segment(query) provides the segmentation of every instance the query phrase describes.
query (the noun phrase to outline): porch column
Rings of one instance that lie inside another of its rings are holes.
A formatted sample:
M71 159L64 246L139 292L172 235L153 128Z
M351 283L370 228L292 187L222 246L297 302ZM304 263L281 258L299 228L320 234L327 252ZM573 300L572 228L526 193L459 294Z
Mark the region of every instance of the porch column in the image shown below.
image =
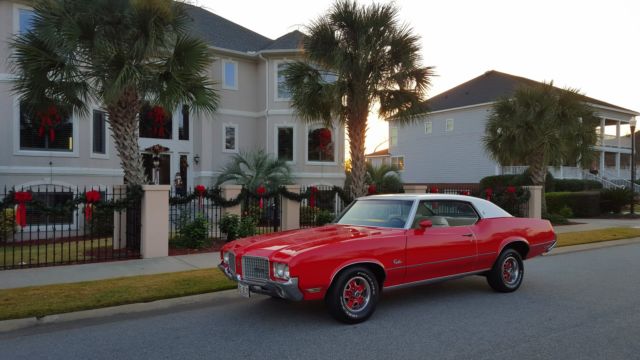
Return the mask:
M601 151L601 155L599 161L600 159L599 169L600 167L599 173L601 177L604 172L605 166L605 150Z
M300 211L301 203L297 201L289 199L283 196L282 199L282 230L291 230L300 228ZM301 190L301 185L286 185L286 190L293 193L299 194Z
M618 177L620 177L621 173L620 168L621 156L620 152L618 152L616 153L615 162L616 170L615 172Z
M164 257L168 256L168 250L169 246L168 242L169 224L169 197L170 185L143 185L144 195L142 201L141 238L141 254L142 258L147 258Z
M242 190L242 185L222 185L222 194L221 194L224 199L229 200L234 199L238 197ZM224 208L224 214L233 214L241 216L241 204L232 207Z

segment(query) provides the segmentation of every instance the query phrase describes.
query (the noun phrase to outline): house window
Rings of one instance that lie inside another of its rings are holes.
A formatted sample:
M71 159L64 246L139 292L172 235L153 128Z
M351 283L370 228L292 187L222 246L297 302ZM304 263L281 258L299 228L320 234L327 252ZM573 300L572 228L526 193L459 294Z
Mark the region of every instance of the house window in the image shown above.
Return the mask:
M19 24L19 32L20 34L24 34L28 32L32 29L33 26L34 14L33 10L31 10L22 8L18 10Z
M238 67L237 62L229 60L225 60L222 62L223 66L223 89L238 90L237 78L238 72L237 74Z
M53 108L43 112L35 112L27 111L26 106L20 105L20 150L39 150L48 151L73 152L73 123L70 117L60 113Z
M277 155L279 160L289 161L293 161L294 147L294 127L277 127Z
M390 134L389 141L389 145L392 146L397 146L398 142L398 128L395 126L390 126L389 129Z
M404 170L404 156L392 156L391 158L391 162L392 166L394 166L399 170L401 171Z
M139 131L140 137L146 138L165 139L172 139L172 114L159 106L152 106L148 103L144 104L140 113L139 126Z
M317 162L335 162L335 155L334 132L332 129L321 126L314 126L309 128L307 143L307 160Z
M92 152L95 154L106 154L106 113L98 110L93 111L92 137L93 141L92 148Z
M287 67L289 63L277 63L277 99L282 100L287 100L291 98L291 94L289 89L286 85L284 76L283 72Z
M67 225L73 224L74 216L74 212L72 211L58 213L52 214L44 212L33 206L27 206L27 223L32 226L43 225L58 225L62 224ZM59 187L53 191L33 191L32 193L33 201L40 203L48 207L60 207L66 203L70 203L73 199L74 193L70 191L63 191Z
M189 108L187 105L183 105L185 106L182 106L181 116L179 120L179 130L178 128L179 136L179 140L189 140L190 124L189 112Z
M224 145L223 150L226 152L237 152L238 132L237 125L224 125L223 130L223 135L224 139L223 140Z
M426 122L425 120L425 134L431 134L433 129L432 128L432 122L431 120L427 120Z
M445 130L447 132L452 132L454 129L454 119L446 119Z

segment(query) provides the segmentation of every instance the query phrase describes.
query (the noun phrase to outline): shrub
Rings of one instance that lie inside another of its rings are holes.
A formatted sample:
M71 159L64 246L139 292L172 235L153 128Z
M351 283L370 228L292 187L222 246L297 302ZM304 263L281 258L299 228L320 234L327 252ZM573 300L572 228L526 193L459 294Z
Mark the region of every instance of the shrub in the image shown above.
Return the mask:
M527 186L533 184L530 177L530 173L528 169L523 174L517 175L502 175L488 176L480 180L480 188L483 189L491 188L494 189L505 188L508 186ZM554 179L551 173L547 173L545 188L547 192L554 191Z
M318 207L311 208L310 206L304 206L301 208L300 221L301 226L322 226L332 222L335 218L335 216L332 212L328 210L322 209Z
M221 233L226 234L226 240L229 241L236 239L238 237L238 233L240 221L240 217L235 214L230 214L226 213L228 214L224 214L219 223L219 228Z
M316 223L316 225L321 226L325 225L334 221L335 217L334 214L327 210L321 210L317 216Z
M15 213L12 208L8 208L1 211L0 214L0 240L4 240L9 238L16 230L15 217Z
M592 180L570 179L554 179L554 187L556 192L575 192L593 190L597 190L602 189L602 185L600 182Z
M622 188L618 188L614 189L605 189L601 191L601 198L600 205L602 212L609 213L613 213L617 214L621 212L624 206L630 204L632 197L632 192L630 189Z
M178 248L183 248L198 249L206 247L210 245L207 219L203 215L197 214L193 220L191 220L187 217L183 217L179 225L179 235L171 241L171 245Z
M600 192L596 191L585 191L583 192L550 192L545 194L547 205L547 212L550 214L559 214L565 206L572 210L574 216L586 218L600 215Z
M545 214L547 215L543 215L543 218L548 220L554 225L565 225L569 223L568 219L558 214Z
M574 216L573 211L566 205L560 209L557 214L565 218L573 218Z
M240 219L240 222L238 228L238 237L242 238L245 237L256 235L257 231L257 220L250 216L245 216Z

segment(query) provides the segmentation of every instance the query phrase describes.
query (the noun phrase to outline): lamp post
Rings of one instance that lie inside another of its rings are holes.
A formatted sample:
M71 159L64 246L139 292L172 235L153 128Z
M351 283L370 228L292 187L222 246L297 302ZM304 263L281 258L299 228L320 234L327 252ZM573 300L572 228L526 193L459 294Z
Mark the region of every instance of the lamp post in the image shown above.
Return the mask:
M634 213L635 192L636 168L635 151L636 153L635 144L635 131L637 119L633 116L630 121L631 137L631 195L630 213L633 217Z

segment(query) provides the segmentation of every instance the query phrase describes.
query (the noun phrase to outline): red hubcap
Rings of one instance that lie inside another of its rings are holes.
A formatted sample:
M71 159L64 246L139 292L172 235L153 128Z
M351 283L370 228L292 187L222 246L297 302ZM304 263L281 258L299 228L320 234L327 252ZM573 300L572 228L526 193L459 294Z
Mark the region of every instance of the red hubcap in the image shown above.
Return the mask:
M504 282L508 285L514 285L518 280L520 273L519 265L516 260L516 259L512 257L508 257L503 263L502 268L502 274Z
M368 304L370 295L370 287L368 283L364 278L360 277L354 277L348 281L344 288L343 293L342 300L344 305L348 310L356 312L361 310Z

